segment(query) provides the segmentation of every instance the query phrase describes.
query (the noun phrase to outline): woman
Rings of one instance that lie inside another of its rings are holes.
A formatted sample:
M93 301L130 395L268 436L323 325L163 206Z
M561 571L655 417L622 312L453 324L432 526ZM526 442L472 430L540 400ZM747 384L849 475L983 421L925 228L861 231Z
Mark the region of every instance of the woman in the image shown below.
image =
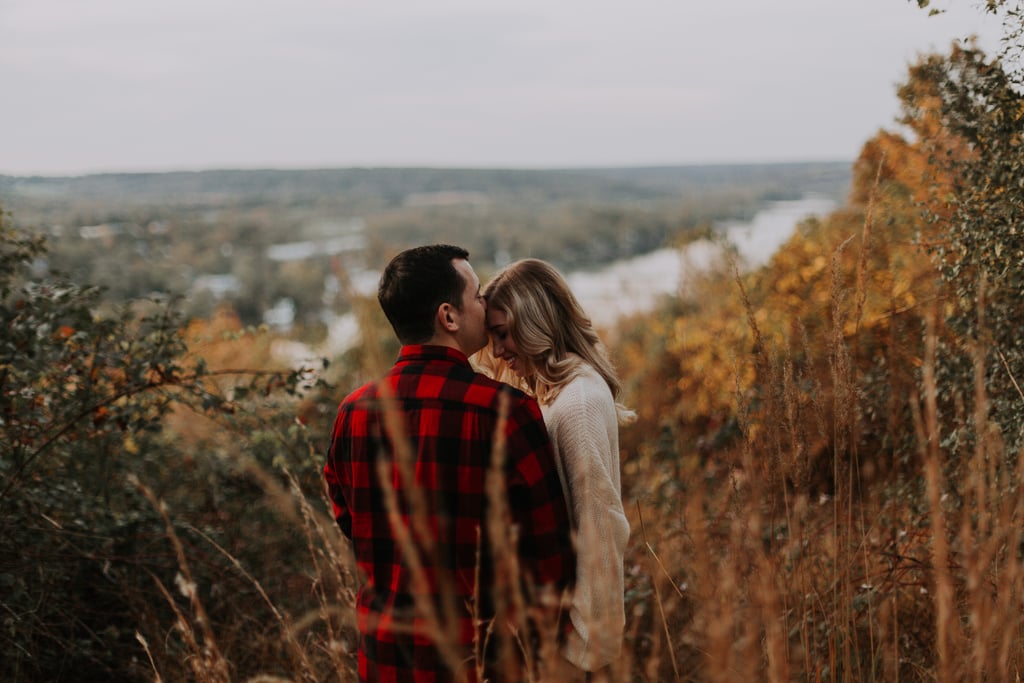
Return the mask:
M619 465L618 424L634 415L615 402L621 387L605 350L589 320L561 274L547 262L527 258L505 267L485 288L491 360L495 376L525 389L538 399L556 454L556 459L574 526L578 558L577 579L570 612L572 627L564 652L567 659L582 670L594 671L607 665L619 656L624 626L623 557L630 530L622 505Z

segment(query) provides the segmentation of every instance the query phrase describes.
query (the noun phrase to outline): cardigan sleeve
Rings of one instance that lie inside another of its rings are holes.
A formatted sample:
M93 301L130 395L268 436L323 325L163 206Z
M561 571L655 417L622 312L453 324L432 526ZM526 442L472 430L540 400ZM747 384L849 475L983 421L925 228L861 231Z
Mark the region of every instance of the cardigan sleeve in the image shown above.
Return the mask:
M617 414L610 394L600 378L580 378L567 385L552 406L554 424L550 426L563 469L576 537L577 555L577 578L570 611L572 630L568 635L565 657L580 669L595 670L614 660L620 653L625 623L624 602L623 559L629 536L629 525L623 509L620 491Z

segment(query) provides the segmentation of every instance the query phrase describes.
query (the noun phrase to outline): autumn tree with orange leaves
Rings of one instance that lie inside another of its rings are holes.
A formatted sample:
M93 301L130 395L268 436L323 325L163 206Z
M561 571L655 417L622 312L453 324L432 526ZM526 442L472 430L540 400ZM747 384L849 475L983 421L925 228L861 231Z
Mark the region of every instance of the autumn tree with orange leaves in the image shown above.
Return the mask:
M928 319L944 348L941 401L950 413L970 411L976 386L972 353L985 348L985 382L991 389L991 406L1014 453L1020 444L1024 397L1024 347L1018 330L1024 329L1020 299L1024 289L1024 157L1020 154L1024 112L1014 73L969 44L953 47L949 56L927 55L909 69L908 80L900 89L902 132L881 131L865 144L853 168L853 181L846 205L828 215L804 221L764 268L737 279L725 262L721 272L708 275L659 319L624 331L618 353L629 385L639 387L641 428L625 437L644 459L674 461L675 443L720 460L740 434L738 419L755 435L763 424L788 424L792 439L806 445L796 457L784 441L776 445L779 456L756 463L772 481L788 481L799 489L832 490L837 472L827 463L857 461L867 481L916 464L914 417L909 399L918 389ZM793 398L788 415L765 413L765 406L784 404L763 392L788 390ZM842 439L822 424L835 424L835 407L858 405L860 411L843 419ZM850 365L856 385L838 388L833 380L837 363ZM829 355L840 344L850 348L849 359Z

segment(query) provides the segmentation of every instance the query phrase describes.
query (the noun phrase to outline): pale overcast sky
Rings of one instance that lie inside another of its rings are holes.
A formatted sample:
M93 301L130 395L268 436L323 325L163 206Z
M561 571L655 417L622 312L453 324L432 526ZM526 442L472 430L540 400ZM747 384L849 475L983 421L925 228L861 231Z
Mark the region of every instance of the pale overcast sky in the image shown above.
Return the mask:
M977 32L990 55L998 49L999 23L981 12L976 0L935 0L932 5L950 10L934 18L905 0L0 0L0 174L231 168L375 166L497 166L532 167L673 164L852 159L879 128L892 128L899 109L895 91L918 53L948 50L951 41Z

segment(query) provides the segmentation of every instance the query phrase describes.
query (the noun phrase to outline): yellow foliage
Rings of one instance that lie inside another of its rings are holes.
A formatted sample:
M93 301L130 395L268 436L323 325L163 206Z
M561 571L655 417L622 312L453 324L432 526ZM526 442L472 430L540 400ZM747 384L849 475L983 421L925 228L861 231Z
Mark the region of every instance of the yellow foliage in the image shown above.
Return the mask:
M191 321L184 332L191 355L204 360L211 371L227 369L250 368L268 369L275 366L270 349L271 335L245 331L235 311L227 306L219 308L211 319L207 320L198 319Z
M237 374L217 375L226 371L263 371L284 369L281 363L274 360L270 347L272 339L269 333L245 329L235 311L227 305L218 309L210 320L196 319L191 321L183 332L189 349L189 357L193 362L204 362L211 376L207 379L209 390L226 396L241 380ZM167 419L166 426L182 440L191 443L217 438L222 433L214 422L199 418L195 413L178 405Z
M637 402L664 400L673 404L647 408L651 421L670 419L680 428L715 429L724 416L746 414L745 438L755 444L767 414L749 413L750 398L779 381L779 376L765 377L762 373L778 373L785 363L798 362L803 382L790 388L795 419L812 419L809 392L817 392L822 405L831 405L833 375L831 368L837 342L855 351L854 367L872 368L880 354L911 369L920 354L914 343L891 348L890 327L897 316L922 316L918 308L937 299L935 266L921 244L933 228L921 218L920 202L932 202L952 187L948 178L938 177L928 165L928 150L885 131L866 144L855 166L849 203L829 215L804 221L764 268L742 277L744 295L733 278L723 273L711 274L694 283L674 318L651 318L646 335L665 337L664 351L673 362L649 370L650 359L642 345L624 346L622 368L649 375L634 389L643 393ZM673 392L649 392L651 384L671 380ZM796 428L817 432L815 425Z

